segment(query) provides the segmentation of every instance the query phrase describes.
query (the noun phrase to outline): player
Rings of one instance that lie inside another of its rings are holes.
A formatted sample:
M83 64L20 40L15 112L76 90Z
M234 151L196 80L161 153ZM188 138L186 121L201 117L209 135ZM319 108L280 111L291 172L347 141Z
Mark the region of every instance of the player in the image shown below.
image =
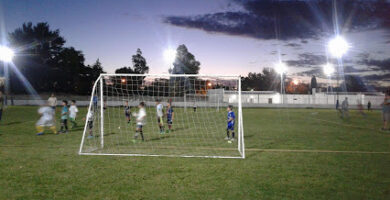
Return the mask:
M93 126L94 112L92 108L91 108L87 115L87 125L89 132L88 140L89 139L93 138Z
M346 96L345 98L341 105L341 110L342 118L349 118L349 106L348 99Z
M169 131L168 129L167 133L169 133L172 129L172 125L174 118L174 113L173 109L171 105L171 102L168 102L167 109L167 114L166 112L167 118L167 122Z
M195 102L193 104L193 111L196 112L197 108L197 106Z
M50 107L45 105L40 108L39 108L38 112L41 116L39 120L38 120L36 124L36 128L38 133L35 135L43 135L45 127L49 127L55 135L57 133L54 120L54 110Z
M364 107L361 100L359 98L357 101L357 105L359 113L364 117L366 117L366 114L364 112Z
M128 123L130 123L131 119L131 107L128 105L128 101L125 101L124 109L125 115L127 122Z
M164 134L164 130L163 117L164 113L163 112L163 105L159 102L161 101L157 99L156 102L156 112L158 125L160 130L160 134Z
M143 127L145 124L146 112L144 106L145 108L145 103L141 101L138 107L139 109L138 113L133 113L133 116L136 117L136 131L133 142L135 143L137 138L138 138L139 133L141 135L142 141L144 141L143 128Z
M76 101L74 100L72 100L71 103L71 105L69 109L69 119L72 124L71 129L75 128L77 125L76 121L76 117L78 112L78 109L76 105Z
M235 114L233 110L233 106L231 105L230 104L227 108L227 113L228 111L227 118L227 138L226 136L225 140L229 140L234 141L235 135L234 129L235 119ZM231 133L231 138L230 135L230 131Z
M69 111L68 104L69 103L65 100L63 100L62 103L63 109L62 107L61 116L61 127L60 132L63 133L68 133L68 128L67 123Z
M371 109L371 105L372 107L371 101L368 101L367 107L367 111L369 111L370 113Z
M47 101L48 101L49 106L55 111L56 109L57 103L57 99L54 94L53 92L50 97L49 97Z

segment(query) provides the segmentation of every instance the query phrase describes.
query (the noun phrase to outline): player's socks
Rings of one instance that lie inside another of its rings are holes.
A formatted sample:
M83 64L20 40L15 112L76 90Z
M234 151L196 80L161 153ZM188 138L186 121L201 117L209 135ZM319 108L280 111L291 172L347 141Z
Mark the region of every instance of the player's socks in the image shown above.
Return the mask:
M140 131L140 136L141 134L142 141L144 141L144 138L143 131Z
M234 140L235 136L235 132L232 132L232 137Z

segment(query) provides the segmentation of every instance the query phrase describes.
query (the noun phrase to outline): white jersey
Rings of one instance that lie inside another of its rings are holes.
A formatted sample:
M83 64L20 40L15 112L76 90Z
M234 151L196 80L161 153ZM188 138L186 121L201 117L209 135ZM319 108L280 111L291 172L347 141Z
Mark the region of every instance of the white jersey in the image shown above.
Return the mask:
M55 97L50 97L48 100L48 104L52 107L53 107L57 105L57 98Z
M41 117L36 124L38 126L54 126L54 112L52 108L46 106L44 107L39 108L38 113L41 114Z
M163 106L160 102L156 107L156 112L158 117L163 117Z
M94 113L92 110L88 112L87 117L87 121L91 121L92 122L94 117Z
M136 114L137 118L136 119L137 125L144 125L145 123L146 113L145 108L140 108L138 114Z
M76 105L71 105L69 109L69 117L75 119L78 112L78 109Z

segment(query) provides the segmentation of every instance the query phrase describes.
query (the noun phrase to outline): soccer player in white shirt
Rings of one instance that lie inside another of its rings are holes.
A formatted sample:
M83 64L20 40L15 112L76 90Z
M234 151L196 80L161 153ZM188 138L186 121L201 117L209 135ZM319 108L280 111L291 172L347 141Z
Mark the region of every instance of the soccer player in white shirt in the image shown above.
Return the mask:
M133 116L136 117L136 131L133 142L136 142L136 138L137 140L139 133L141 136L143 142L144 140L143 129L142 129L145 124L146 112L144 106L145 108L145 104L144 102L140 102L139 107L138 105L139 109L138 113L133 113Z
M156 112L158 125L160 130L160 134L164 134L164 130L163 117L164 115L163 110L163 106L160 101L160 100L157 99L156 102Z
M37 135L43 135L45 127L50 127L50 128L54 134L57 134L54 118L54 111L51 107L47 106L41 106L43 107L39 108L38 112L41 116L39 120L38 120L36 124L36 128L38 132Z
M52 93L48 100L48 103L51 108L55 111L57 104L57 99L54 94L55 93Z
M77 126L76 120L77 112L78 114L78 109L76 105L76 101L74 100L72 100L71 103L71 105L69 109L69 117L70 121L72 124L71 129L72 129Z

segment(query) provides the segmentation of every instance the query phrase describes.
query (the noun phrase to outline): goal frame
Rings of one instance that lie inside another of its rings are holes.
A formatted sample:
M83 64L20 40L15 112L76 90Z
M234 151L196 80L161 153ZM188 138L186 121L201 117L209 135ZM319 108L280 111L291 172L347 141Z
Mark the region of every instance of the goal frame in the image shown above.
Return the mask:
M147 154L127 154L119 153L121 154L111 153L96 153L82 152L84 141L87 131L87 118L85 123L78 155L95 155L118 156L126 156L161 157L165 157L202 158L226 158L241 159L245 159L245 150L244 135L243 120L241 88L241 75L236 75L198 74L122 74L102 73L96 80L93 85L90 99L88 107L88 115L93 105L93 98L96 91L100 89L100 99L103 99L104 95L103 91L104 83L103 85L104 77L117 76L126 76L139 77L141 76L152 77L199 77L230 78L238 81L237 91L238 93L238 99L237 103L238 111L237 129L238 133L238 142L237 149L241 156L215 156L181 155ZM104 101L100 100L100 131L100 148L103 149L104 147ZM98 83L100 83L98 88L97 89Z

